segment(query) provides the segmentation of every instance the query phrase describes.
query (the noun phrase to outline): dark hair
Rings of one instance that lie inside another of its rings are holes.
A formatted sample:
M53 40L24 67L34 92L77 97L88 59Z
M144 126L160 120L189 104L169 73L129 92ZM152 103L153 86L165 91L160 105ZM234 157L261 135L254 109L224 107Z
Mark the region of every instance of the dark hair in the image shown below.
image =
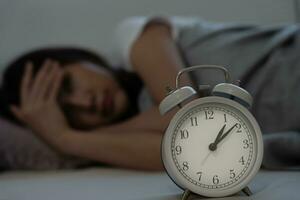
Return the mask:
M142 82L136 74L127 72L121 69L117 70L113 69L106 61L106 60L97 54L89 50L80 48L68 47L57 47L53 48L44 48L35 50L25 54L21 56L9 64L6 68L3 75L3 79L2 86L0 89L0 102L1 104L0 115L14 122L18 123L18 121L15 117L10 110L10 105L20 105L20 90L21 82L25 67L25 64L29 61L33 63L33 74L36 74L46 59L52 59L59 62L62 66L66 65L80 62L84 61L92 63L99 66L103 67L112 73L125 91L129 99L130 104L128 112L122 117L123 119L131 116L137 113L137 97L139 93L142 86Z

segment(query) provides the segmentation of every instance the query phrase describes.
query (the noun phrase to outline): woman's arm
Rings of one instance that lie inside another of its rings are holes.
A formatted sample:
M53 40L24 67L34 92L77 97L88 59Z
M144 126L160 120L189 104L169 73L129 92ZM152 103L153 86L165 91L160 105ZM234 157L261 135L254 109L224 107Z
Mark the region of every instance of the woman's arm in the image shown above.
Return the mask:
M122 167L146 170L161 170L163 169L161 161L160 148L162 136L166 125L169 121L172 113L162 117L159 113L157 107L153 106L152 108L126 121L89 132L84 132L68 129L65 132L62 140L57 141L57 149L66 154L87 158L92 160L106 163Z
M145 28L133 45L130 52L130 60L132 64L134 69L141 77L154 100L156 104L159 104L161 100L165 97L166 91L166 87L169 86L173 88L175 87L175 80L176 76L180 69L184 67L184 63L183 62L178 49L175 42L172 37L171 28L166 23L150 22ZM181 83L191 85L191 81L188 76L183 76Z
M161 170L163 169L161 161L160 152L161 139L162 135L160 132L151 130L120 130L117 132L104 128L103 130L99 130L88 133L83 133L79 131L71 130L71 133L65 134L65 144L61 149L64 154L82 157L96 161L102 162L114 166L143 170Z

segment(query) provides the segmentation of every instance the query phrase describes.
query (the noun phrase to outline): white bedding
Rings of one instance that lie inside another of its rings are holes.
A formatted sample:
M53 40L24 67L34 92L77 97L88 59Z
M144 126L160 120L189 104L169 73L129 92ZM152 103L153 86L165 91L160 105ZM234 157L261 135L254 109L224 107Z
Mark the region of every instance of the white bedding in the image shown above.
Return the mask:
M106 168L99 168L97 169L73 170L63 171L31 172L29 171L4 173L0 175L0 200L78 200L116 200L120 199L125 200L173 200L180 199L181 190L171 181L167 175L163 173L143 172ZM252 200L282 200L286 199L291 200L300 200L299 192L300 188L300 172L288 172L266 171L260 171L256 178L251 182L250 187L254 193L253 197L239 196L229 197L223 198L227 200L231 199Z

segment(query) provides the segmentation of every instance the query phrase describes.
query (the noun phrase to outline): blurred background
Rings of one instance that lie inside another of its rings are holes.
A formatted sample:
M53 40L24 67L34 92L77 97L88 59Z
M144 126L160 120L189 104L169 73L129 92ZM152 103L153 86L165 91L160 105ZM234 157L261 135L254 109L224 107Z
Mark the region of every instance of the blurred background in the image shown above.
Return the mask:
M117 23L126 17L138 15L169 15L192 16L198 16L211 21L228 22L237 22L254 24L275 25L279 24L296 23L300 21L300 0L208 0L0 0L0 70L2 70L6 64L18 55L30 49L47 45L72 45L90 48L104 54L110 53L112 34Z

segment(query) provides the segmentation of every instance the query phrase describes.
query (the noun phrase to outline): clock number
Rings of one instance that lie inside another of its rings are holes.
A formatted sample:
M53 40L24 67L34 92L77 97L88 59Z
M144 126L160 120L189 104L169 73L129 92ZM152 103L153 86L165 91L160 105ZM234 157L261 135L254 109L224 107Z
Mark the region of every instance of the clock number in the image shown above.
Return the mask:
M228 122L227 121L227 116L228 115L224 114L224 123Z
M246 138L244 141L243 139L243 144L244 144L243 148L246 149L249 147L249 142Z
M241 133L242 132L241 128L241 124L237 123L236 125L237 129L237 133Z
M218 175L214 175L213 178L213 184L217 185L218 183L219 185L219 180Z
M235 178L236 175L233 168L232 170L231 168L230 173L230 179L231 179Z
M197 117L192 117L190 118L191 122L191 126L198 126L198 124Z
M197 175L199 175L199 179L197 180L201 181L202 172L197 172Z
M205 111L205 118L206 120L213 119L214 119L214 115L213 117L214 113L213 111L206 110L208 111Z
M189 137L189 133L186 129L184 130L180 130L181 135L181 139L187 139Z
M179 155L182 153L182 147L178 145L178 146L175 147L176 154Z
M189 167L188 162L183 162L183 170L186 171L190 168Z
M243 156L242 156L239 161L242 165L245 165L245 161Z

